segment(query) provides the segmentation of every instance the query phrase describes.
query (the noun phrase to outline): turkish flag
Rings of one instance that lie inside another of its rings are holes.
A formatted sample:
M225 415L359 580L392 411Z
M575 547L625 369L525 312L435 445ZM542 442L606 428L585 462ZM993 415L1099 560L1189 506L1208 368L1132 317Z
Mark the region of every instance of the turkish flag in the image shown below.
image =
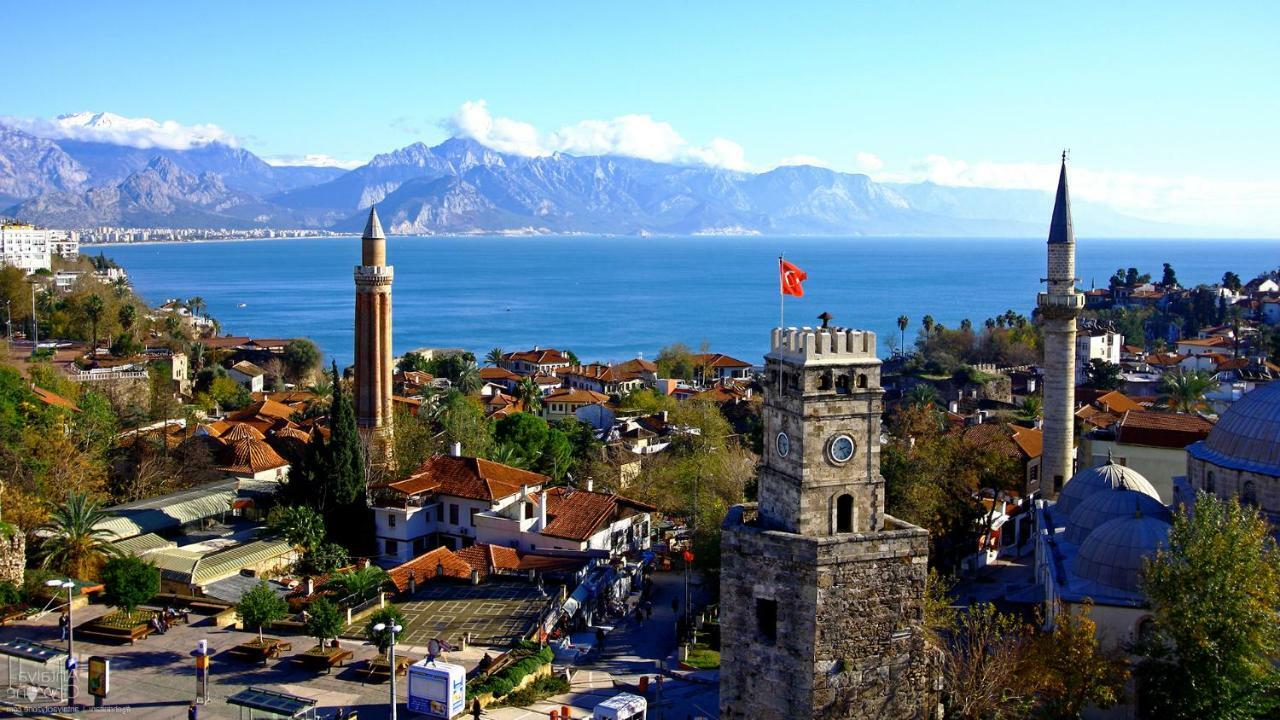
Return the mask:
M789 262L780 259L780 272L781 294L800 297L804 295L802 284L803 281L807 280L807 274L797 266Z

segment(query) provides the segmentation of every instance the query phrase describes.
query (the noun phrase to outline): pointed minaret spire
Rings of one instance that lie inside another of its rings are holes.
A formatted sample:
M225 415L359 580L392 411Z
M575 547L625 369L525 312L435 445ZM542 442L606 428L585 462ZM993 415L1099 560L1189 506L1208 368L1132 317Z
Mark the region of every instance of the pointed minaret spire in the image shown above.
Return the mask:
M1068 188L1066 165L1066 154L1064 150L1048 240L1048 244L1074 243L1074 236Z
M361 239L386 239L376 211L376 206L371 206L369 216Z

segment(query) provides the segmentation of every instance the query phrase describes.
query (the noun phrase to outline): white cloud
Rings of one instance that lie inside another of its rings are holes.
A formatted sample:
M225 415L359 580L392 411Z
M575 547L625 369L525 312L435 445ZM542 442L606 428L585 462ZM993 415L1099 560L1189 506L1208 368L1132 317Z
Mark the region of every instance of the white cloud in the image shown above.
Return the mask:
M529 156L545 156L557 152L579 155L618 155L664 162L701 164L737 170L748 169L743 148L735 142L722 138L714 138L704 146L690 144L668 123L655 120L649 115L630 114L607 120L584 120L548 133L542 133L529 123L491 115L485 100L465 101L457 112L443 124L455 136L471 138L497 151Z
M111 143L141 148L160 148L182 150L215 142L238 148L239 142L235 136L213 124L183 125L174 121L159 121L149 118L130 118L107 112L80 112L52 118L0 117L0 122L40 137Z
M340 160L324 154L308 154L304 155L280 155L261 158L268 164L274 166L294 166L331 167L345 169L352 169L364 165L367 161L357 160Z
M1280 230L1280 181L1221 180L1189 175L1176 177L1094 169L1069 162L1070 191L1073 198L1107 205L1123 213L1160 222L1207 226L1263 229L1274 232ZM929 155L910 164L906 171L873 172L874 179L883 182L912 182L929 181L940 185L1005 189L1034 189L1052 192L1057 185L1059 163L1008 163L958 160L940 155Z
M855 156L855 166L858 171L864 173L876 173L883 169L885 163L877 155L867 152L857 152Z

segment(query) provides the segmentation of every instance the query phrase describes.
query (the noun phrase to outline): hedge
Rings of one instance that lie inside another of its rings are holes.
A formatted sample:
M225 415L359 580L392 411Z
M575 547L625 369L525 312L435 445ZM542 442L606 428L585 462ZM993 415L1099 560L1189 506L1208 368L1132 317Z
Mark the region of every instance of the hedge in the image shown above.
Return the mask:
M500 698L509 693L528 675L535 672L544 665L549 664L554 658L554 651L549 647L540 647L533 643L524 642L520 644L514 652L533 651L533 654L523 658L497 674L489 676L478 683L467 686L467 699L489 692L495 699Z

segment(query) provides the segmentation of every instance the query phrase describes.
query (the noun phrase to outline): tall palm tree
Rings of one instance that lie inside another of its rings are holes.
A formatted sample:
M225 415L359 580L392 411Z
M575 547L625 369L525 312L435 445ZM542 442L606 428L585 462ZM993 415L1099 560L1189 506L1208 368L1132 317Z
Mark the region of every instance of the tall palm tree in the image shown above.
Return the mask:
M524 377L519 383L515 389L515 393L518 399L522 401L524 407L524 411L530 413L535 413L539 412L541 405L542 393L541 388L532 377Z
M207 347L204 342L193 342L188 350L193 372L198 372L203 368L204 364Z
M1189 370L1179 369L1163 375L1159 383L1160 394L1156 403L1161 407L1183 413L1190 413L1208 407L1204 397L1209 391L1217 386L1217 379L1213 374L1202 370Z
M84 308L87 316L90 321L92 329L92 341L91 348L96 355L98 335L97 336L98 325L105 309L105 303L99 295L93 294L86 299Z
M1043 403L1041 397L1034 395L1030 395L1025 398L1018 408L1018 415L1022 418L1031 421L1035 421L1042 415Z
M517 448L514 444L508 443L502 443L493 447L488 454L488 459L494 462L513 467L527 469L529 465L529 458Z
M912 407L933 407L937 402L938 398L936 389L931 385L924 383L913 386L906 396L907 404Z
M909 326L910 320L907 315L900 315L897 319L897 325L900 331L900 349L905 353L905 329Z
M930 315L925 315L922 320L922 325L925 331L926 337L931 336L935 325L935 319Z
M42 567L58 570L73 578L88 579L95 576L102 563L109 557L120 555L121 551L111 542L115 539L115 533L97 526L111 516L86 494L71 493L64 504L50 503L50 519L40 528L50 534L41 545Z
M389 580L387 573L377 566L372 564L363 568L335 574L321 588L334 591L339 599L349 606L353 606L373 598Z
M504 354L502 348L498 347L494 347L485 355L485 362L487 365L495 367L499 365Z
M136 320L137 312L137 307L132 304L125 304L120 307L117 314L117 319L123 330L127 332L131 330Z
M199 317L201 313L206 307L206 303L202 297L198 296L192 296L187 302L188 306L195 317Z
M124 277L121 277L112 282L112 286L114 293L118 299L124 299L128 294L130 287L128 280Z
M474 363L468 363L459 372L457 377L454 381L454 387L465 395L469 395L479 391L481 384L479 373Z

